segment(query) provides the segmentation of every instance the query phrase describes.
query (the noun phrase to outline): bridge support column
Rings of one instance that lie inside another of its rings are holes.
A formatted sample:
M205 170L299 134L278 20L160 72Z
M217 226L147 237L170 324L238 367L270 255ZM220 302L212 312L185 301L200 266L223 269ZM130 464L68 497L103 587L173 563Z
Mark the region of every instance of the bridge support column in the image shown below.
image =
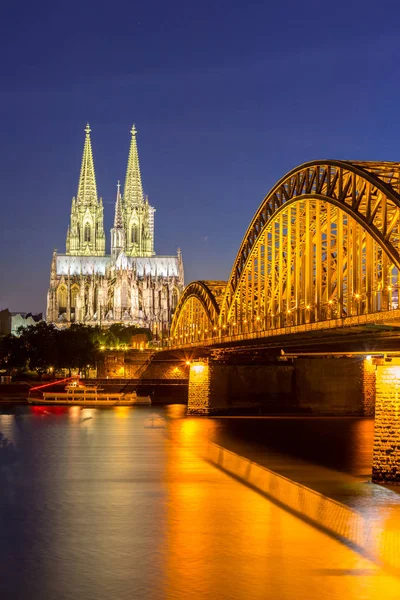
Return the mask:
M187 415L206 415L223 410L227 407L227 397L226 390L222 389L224 386L224 379L220 377L218 372L219 366L211 364L206 359L193 362L190 366L188 404Z
M370 356L363 360L362 369L362 376L363 398L363 416L374 416L375 410L376 384L376 366Z
M392 362L385 362L377 365L376 376L376 397L372 476L372 480L377 483L383 483L400 484L400 359L392 359Z

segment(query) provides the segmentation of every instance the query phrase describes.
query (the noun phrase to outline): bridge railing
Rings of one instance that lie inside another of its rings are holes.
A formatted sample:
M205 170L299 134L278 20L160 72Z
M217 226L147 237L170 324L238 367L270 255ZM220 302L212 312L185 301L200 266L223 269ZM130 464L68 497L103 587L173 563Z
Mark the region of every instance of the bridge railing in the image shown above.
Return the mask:
M287 335L306 332L334 329L340 329L362 325L387 323L400 320L400 309L394 309L389 311L383 311L378 313L364 314L321 321L299 325L287 326L279 328L264 329L255 327L253 331L238 334L232 333L222 328L216 331L214 335L203 339L195 339L188 341L179 342L173 339L164 340L164 348L180 348L189 347L210 346L222 343L227 343Z

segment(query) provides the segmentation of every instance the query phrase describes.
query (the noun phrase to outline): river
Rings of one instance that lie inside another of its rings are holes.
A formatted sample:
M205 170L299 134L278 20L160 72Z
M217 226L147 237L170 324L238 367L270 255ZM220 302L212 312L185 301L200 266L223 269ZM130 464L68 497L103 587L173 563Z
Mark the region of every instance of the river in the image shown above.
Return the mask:
M9 600L106 600L144 599L148 600L259 599L280 598L286 600L400 598L400 580L376 564L297 518L201 459L197 452L204 438L233 445L243 453L250 448L259 451L265 440L264 426L227 419L185 419L183 406L171 405L164 408L122 408L110 409L18 407L0 412L0 597ZM317 462L363 476L370 450L371 425L342 420L343 426L365 429L363 440L347 445L347 459L342 447L338 453L340 464L319 457ZM266 424L277 448L286 434L292 440L295 420L273 419ZM322 425L300 424L302 442ZM341 439L336 419L334 427L333 439Z

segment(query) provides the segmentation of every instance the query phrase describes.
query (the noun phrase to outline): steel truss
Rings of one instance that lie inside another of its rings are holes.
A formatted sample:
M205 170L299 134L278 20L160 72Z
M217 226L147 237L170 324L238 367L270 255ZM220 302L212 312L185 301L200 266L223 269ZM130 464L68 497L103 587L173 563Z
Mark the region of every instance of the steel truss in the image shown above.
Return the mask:
M185 289L179 300L173 319L171 326L170 334L171 340L176 344L184 344L196 341L200 342L216 335L218 321L221 302L225 291L226 282L216 281L197 281L189 284Z
M210 328L235 335L386 311L398 308L398 277L400 265L400 164L336 161L317 161L299 166L279 181L263 201L248 229L237 256L219 310L211 314L206 301L192 289L187 297L184 292L173 320L179 322L178 308L184 315L185 327L197 331L198 339L209 337ZM185 305L185 296L190 305Z

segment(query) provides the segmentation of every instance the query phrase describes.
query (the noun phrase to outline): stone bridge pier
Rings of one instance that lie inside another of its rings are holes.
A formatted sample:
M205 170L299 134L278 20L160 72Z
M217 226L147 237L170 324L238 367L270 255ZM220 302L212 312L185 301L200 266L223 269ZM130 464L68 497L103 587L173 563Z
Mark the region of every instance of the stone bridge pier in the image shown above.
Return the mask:
M208 415L241 410L245 412L251 409L257 409L262 405L265 394L265 382L269 381L276 391L279 386L279 397L282 405L286 404L292 390L293 366L285 364L275 367L263 365L234 365L222 364L207 358L194 361L190 364L188 406L188 415ZM276 396L272 401L278 401L278 395L271 393L270 397Z
M201 358L191 362L189 380L188 415L208 415L229 412L239 409L245 412L256 407L266 414L283 414L371 416L375 413L372 478L374 483L400 484L400 358L373 359L369 358L323 358L313 359L309 358L271 364L250 365L222 364L210 358Z
M378 360L376 367L376 397L373 456L372 480L377 483L385 483L400 484L400 358Z
M375 366L370 359L358 358L300 358L285 360L277 357L273 360L256 364L237 361L233 364L210 357L192 361L190 368L188 404L188 414L204 415L248 409L257 407L263 414L308 414L340 416L346 415L363 416L373 416L375 400Z

